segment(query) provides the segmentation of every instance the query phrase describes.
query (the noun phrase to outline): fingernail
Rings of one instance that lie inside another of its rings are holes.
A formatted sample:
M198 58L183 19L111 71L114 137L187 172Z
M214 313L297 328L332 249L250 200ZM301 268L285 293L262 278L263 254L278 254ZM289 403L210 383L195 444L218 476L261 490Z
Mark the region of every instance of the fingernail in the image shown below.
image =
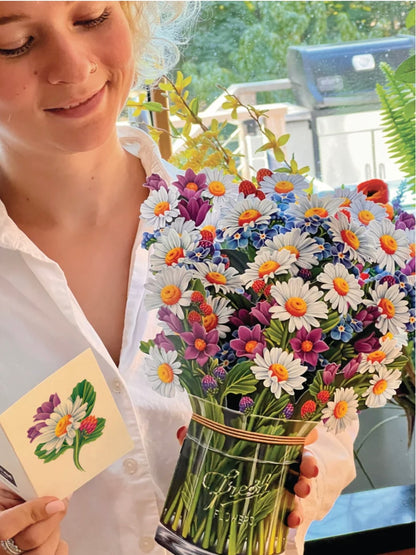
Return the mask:
M65 511L66 507L65 503L61 500L56 500L49 503L45 506L45 511L46 511L48 515L52 515L58 512Z
M307 484L305 490L305 494L306 496L310 494L311 488L309 484Z
M179 440L183 439L186 432L186 426L181 426L177 431L176 436L177 434L177 439Z
M300 525L301 520L299 516L295 517L293 525L294 526L296 527Z
M312 477L317 477L319 473L319 470L317 466L315 466L312 474Z

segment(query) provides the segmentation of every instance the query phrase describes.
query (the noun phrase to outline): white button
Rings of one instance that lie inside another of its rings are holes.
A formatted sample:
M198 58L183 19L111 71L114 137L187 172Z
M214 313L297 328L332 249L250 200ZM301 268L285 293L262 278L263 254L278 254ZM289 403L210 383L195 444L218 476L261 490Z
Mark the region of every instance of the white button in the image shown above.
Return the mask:
M115 378L112 383L112 390L117 393L120 393L122 390L122 384L120 380L116 378Z
M155 546L155 542L153 538L149 536L144 536L140 538L139 543L139 549L143 552L147 553L153 550Z
M138 464L136 460L132 458L128 458L124 460L123 465L125 472L131 475L136 473L138 468Z

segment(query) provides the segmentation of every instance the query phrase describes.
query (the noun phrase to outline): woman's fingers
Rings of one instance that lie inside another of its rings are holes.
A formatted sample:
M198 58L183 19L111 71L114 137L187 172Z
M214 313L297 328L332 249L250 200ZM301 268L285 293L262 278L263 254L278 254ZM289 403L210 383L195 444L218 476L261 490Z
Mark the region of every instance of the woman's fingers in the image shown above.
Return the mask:
M318 436L318 432L316 428L315 428L306 436L305 441L305 445L308 445L313 443L317 440Z
M47 546L49 550L44 553L55 553L60 539L59 524L66 513L62 511L48 518L30 526L14 536L14 540L19 547L25 551L34 550L36 554L36 548Z
M185 426L183 426L177 430L177 438L180 444L181 446L187 434L187 427Z
M35 546L28 545L22 542L24 541L19 538L20 534L14 538L16 544L24 551L30 552L30 555L56 555L60 541L60 530L57 526L48 537L46 537L42 543Z
M295 528L299 526L301 523L303 519L303 512L300 504L298 499L295 497L294 510L288 515L287 520L287 526L291 528Z
M317 462L315 458L312 454L306 451L303 453L302 460L300 466L300 472L304 477L309 478L314 478L318 476L319 470Z
M310 480L304 476L301 475L298 480L294 487L294 491L297 496L301 498L305 498L310 493L311 489Z
M56 551L55 555L67 555L69 554L69 550L67 542L60 540L58 547L58 548Z
M65 512L67 505L63 501L53 498L43 497L17 505L7 510L0 512L0 540L6 540L14 537L20 532L33 525L46 519L59 512Z
M24 503L24 499L19 496L10 490L4 487L0 486L0 511L4 511L17 505Z

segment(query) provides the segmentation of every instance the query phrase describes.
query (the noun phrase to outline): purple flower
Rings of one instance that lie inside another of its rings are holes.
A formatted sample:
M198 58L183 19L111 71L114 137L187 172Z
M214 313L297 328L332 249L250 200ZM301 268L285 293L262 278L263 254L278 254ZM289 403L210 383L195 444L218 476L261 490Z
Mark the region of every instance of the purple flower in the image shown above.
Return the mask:
M325 366L325 367L323 371L323 375L322 376L324 384L327 385L331 384L334 380L337 372L340 366L339 364L334 363L330 363Z
M180 333L184 330L180 319L174 314L166 307L161 307L158 312L158 319L162 322L166 323L170 328L173 332Z
M354 375L355 375L361 362L362 356L360 353L356 358L350 360L345 366L342 371L345 379L349 379Z
M254 326L257 322L257 320L251 312L246 309L238 309L229 319L230 323L231 323L237 328L245 325L250 327Z
M411 230L415 229L415 218L414 214L412 214L405 212L401 212L395 223L395 227L396 229L407 230L407 229Z
M206 394L210 392L212 393L214 392L218 389L218 385L217 382L213 376L209 375L205 375L201 380L201 384L203 392Z
M54 411L55 407L61 403L59 396L56 393L49 396L49 401L45 402L39 407L37 409L36 413L33 418L34 421L38 421L41 420L45 421L50 418L51 413Z
M285 418L289 419L293 416L294 410L294 406L293 404L289 402L285 407L282 412Z
M179 189L181 195L187 199L195 198L200 197L203 190L207 189L206 180L206 175L202 173L196 175L192 169L187 169L184 176L178 175L178 180L171 184L175 186Z
M370 306L360 311L355 315L355 319L360 321L363 323L363 327L365 328L376 321L379 315L379 312L378 307L372 306Z
M322 339L322 330L318 328L308 332L303 326L297 333L295 338L293 338L289 341L293 349L295 358L301 359L301 361L315 367L317 363L319 354L329 349L329 347Z
M206 363L208 359L216 354L220 348L217 343L218 341L219 335L217 330L212 330L207 333L204 327L198 323L194 323L192 327L192 332L184 332L180 334L181 338L188 344L184 354L186 360L195 359L202 366Z
M210 207L209 201L205 201L201 198L192 197L188 200L183 199L179 202L178 207L180 213L186 221L192 220L198 227L204 220L206 215L209 211Z
M171 340L165 335L164 331L162 331L156 335L154 339L155 345L165 350L166 351L175 351L175 347Z
M258 322L266 326L269 326L271 319L270 309L272 304L267 301L261 301L252 309L251 313Z
M265 341L262 333L261 326L258 324L251 329L245 326L238 327L238 338L230 340L230 345L236 352L237 357L246 357L252 360L255 358L256 354L262 354L265 347Z
M369 336L361 338L355 341L353 346L356 353L370 353L379 348L379 341L377 337L375 337L375 332L372 332Z
M310 281L312 277L312 273L309 269L305 268L300 268L298 274L298 276L302 278L305 281Z
M216 367L213 372L214 377L219 380L222 381L224 380L227 374L226 370L221 366L217 367Z
M157 191L161 189L162 187L168 190L168 186L165 180L164 180L157 174L152 173L149 177L147 177L146 181L144 184L144 186L151 190L155 190Z
M32 443L34 439L41 435L41 429L46 426L46 422L42 421L44 422L39 422L35 425L28 429L27 433L27 437L29 438L31 443Z
M413 256L401 270L405 275L411 275L415 273L415 260L416 260Z
M246 414L249 414L254 404L254 402L252 398L248 396L244 396L240 399L239 406L239 411Z

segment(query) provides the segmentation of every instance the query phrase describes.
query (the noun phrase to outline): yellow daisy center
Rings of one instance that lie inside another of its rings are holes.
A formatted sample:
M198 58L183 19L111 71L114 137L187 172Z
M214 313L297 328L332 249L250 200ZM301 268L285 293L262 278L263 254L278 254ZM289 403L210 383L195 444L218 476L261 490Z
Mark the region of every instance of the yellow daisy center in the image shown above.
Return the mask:
M380 395L386 390L387 386L388 385L386 380L385 379L381 379L375 383L373 387L373 393L376 395Z
M386 358L386 354L382 351L381 350L377 350L370 353L367 356L367 360L373 363L374 362L381 362Z
M206 273L206 277L207 281L213 284L221 284L223 285L227 283L227 281L226 277L222 274L218 272L213 272Z
M304 215L305 218L316 216L318 216L322 218L325 218L329 216L328 212L325 208L321 207L314 207L307 209Z
M207 315L202 318L203 325L206 331L208 332L216 328L216 327L218 323L218 316L214 313L210 313L212 314Z
M335 405L333 414L335 418L339 419L344 417L347 413L348 409L348 404L345 400L341 400Z
M252 353L258 344L258 342L254 340L251 340L246 343L245 348L246 352L251 353Z
M351 204L351 200L348 198L344 198L344 199L341 205L340 204L340 208L343 207L349 207Z
M285 366L282 365L277 363L273 363L273 364L269 366L269 371L271 372L272 376L276 377L279 382L287 380L289 376L288 372Z
M206 347L206 341L201 338L196 338L194 344L195 348L199 351L203 351Z
M56 437L61 437L61 436L66 434L68 426L71 424L71 415L67 414L68 415L63 416L58 422L55 429L55 433Z
M278 193L287 193L291 192L294 188L294 186L292 182L284 180L283 180L275 184L274 190Z
M340 296L344 296L348 294L349 290L349 286L346 280L340 277L336 277L333 281L333 285L335 290Z
M311 341L307 340L306 340L301 343L301 350L304 352L310 352L313 348L313 344Z
M280 248L279 251L279 252L283 250L283 249L287 250L292 254L294 254L297 260L299 258L300 254L299 250L294 246L292 245L287 245L285 246Z
M193 182L188 182L185 188L191 190L196 191L198 190L198 186L197 184Z
M380 245L383 250L388 254L390 255L394 254L397 250L397 244L396 240L390 235L386 234L380 237Z
M304 316L307 311L307 304L302 298L298 297L290 297L285 304L285 308L287 312L293 316L298 317Z
M348 229L341 231L341 237L344 242L349 246L355 250L359 248L360 244L360 241L355 233Z
M281 266L275 261L271 260L269 260L260 265L258 272L259 278L263 278L264 276L274 272Z
M170 383L173 381L174 377L174 373L172 367L167 363L162 363L158 368L157 373L160 380L164 383Z
M165 257L165 263L169 266L173 264L177 264L179 259L183 257L184 257L184 252L182 248L180 247L176 247L170 250L169 250Z
M223 183L218 181L213 181L208 185L208 189L211 194L215 196L222 196L224 195L226 191L225 187Z
M165 305L173 305L178 303L182 296L182 292L181 292L180 288L173 284L171 284L162 288L160 295L161 299Z
M358 214L358 218L360 222L364 225L368 225L370 222L371 221L375 219L374 215L368 210L361 210Z
M242 226L249 223L257 220L261 215L261 214L258 210L254 209L250 209L243 211L240 215L238 221L239 226Z
M168 202L166 201L161 201L163 202L159 202L154 208L154 214L157 216L163 215L165 212L169 210L170 206Z
M389 319L391 319L395 314L395 308L393 304L390 300L386 298L381 298L378 304L378 307L381 308L383 314Z

